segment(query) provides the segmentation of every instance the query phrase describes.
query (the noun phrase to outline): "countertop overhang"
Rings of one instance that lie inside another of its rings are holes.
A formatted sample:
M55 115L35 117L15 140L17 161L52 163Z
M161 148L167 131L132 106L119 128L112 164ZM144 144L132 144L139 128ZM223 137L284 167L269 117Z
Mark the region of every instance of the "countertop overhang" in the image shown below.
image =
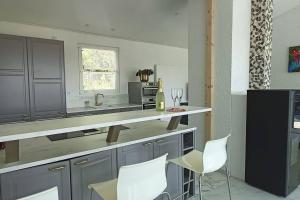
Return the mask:
M143 110L118 113L75 117L31 122L19 123L0 125L0 142L14 141L45 136L78 131L90 129L94 128L109 127L120 125L161 119L178 117L180 116L194 114L208 112L212 110L211 108L186 106L182 106L187 111L179 112L170 112L166 111L162 112L158 112L155 110Z
M5 163L5 152L0 151L0 174L18 170L42 165L62 161L104 151L118 148L139 143L142 143L156 140L160 140L166 137L196 131L195 127L183 125L179 125L176 130L166 130L167 122L155 120L150 122L134 123L128 125L129 129L121 131L118 141L113 143L107 143L106 141L107 133L93 135L55 141L51 141L46 137L41 137L21 140L20 143L20 157L19 161L10 163Z

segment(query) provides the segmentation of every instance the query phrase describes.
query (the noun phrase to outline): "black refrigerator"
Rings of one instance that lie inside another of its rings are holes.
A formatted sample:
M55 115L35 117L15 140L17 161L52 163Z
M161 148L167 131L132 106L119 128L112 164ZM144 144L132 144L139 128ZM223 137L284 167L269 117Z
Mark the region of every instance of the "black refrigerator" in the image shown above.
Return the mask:
M299 184L300 167L299 156L299 144L300 130L294 127L294 121L300 121L300 91L294 90L249 90L247 93L247 119L246 142L246 159L245 180L248 184L273 194L280 196L286 196L292 192Z

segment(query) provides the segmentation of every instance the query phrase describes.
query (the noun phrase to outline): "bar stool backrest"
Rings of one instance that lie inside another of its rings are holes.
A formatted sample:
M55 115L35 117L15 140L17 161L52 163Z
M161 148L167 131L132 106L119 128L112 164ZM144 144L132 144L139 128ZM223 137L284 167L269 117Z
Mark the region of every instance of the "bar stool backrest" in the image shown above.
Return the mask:
M117 200L152 200L159 196L165 190L167 186L166 173L166 163L167 153L165 155L150 161L145 162L133 165L125 166L121 167L119 173L117 187Z
M227 152L226 147L228 139L231 136L229 135L221 139L208 141L205 146L205 148L203 154L203 173L209 173L214 172L218 170L224 166L227 160Z
M16 200L59 200L58 193L58 188L56 187L49 189L45 191L35 194L25 197L18 199Z

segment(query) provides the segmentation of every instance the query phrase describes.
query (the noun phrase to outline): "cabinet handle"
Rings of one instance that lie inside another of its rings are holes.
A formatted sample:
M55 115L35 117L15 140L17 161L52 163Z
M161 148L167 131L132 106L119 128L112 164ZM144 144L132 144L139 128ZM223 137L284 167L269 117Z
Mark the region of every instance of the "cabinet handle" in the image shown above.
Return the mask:
M162 140L157 140L156 142L157 144L162 143L165 141L161 139Z
M50 168L49 167L49 171L54 172L58 172L63 170L63 168L64 170L66 166L64 165L59 166Z
M78 166L81 165L88 163L88 159L85 159L74 163L74 165Z
M147 147L153 144L153 142L151 142L143 144L143 146Z

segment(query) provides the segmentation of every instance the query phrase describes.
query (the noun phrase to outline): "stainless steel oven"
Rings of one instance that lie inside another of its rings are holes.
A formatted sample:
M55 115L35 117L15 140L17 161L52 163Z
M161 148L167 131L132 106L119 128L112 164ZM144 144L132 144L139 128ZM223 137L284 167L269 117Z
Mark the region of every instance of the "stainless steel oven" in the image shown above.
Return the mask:
M156 96L156 95L158 88L159 87L149 86L146 86L142 87L142 95L145 97L152 97Z
M155 108L156 92L157 94L158 87L156 82L149 82L145 83L139 82L129 82L128 85L128 91L129 99L129 103L136 104L141 104L143 107L143 109L151 109Z
M143 110L150 109L155 109L156 108L156 104L155 103L153 104L143 104Z

